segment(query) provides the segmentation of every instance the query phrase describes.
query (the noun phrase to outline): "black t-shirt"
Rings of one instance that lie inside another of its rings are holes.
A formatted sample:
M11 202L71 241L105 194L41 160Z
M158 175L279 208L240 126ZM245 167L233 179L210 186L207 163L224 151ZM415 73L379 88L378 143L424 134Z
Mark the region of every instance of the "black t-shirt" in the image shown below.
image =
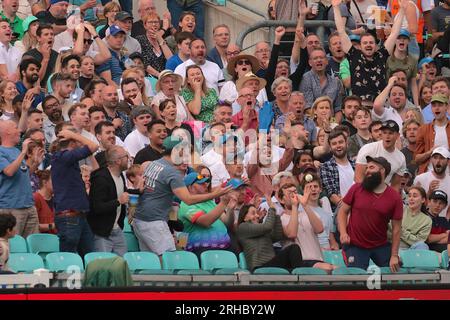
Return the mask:
M134 164L141 164L147 161L154 161L159 159L162 158L162 154L157 151L154 149L149 145L148 146L144 148L137 153L135 158L134 160Z
M80 76L78 81L79 85L79 87L83 90L85 90L86 86L94 79L92 78L88 78L81 76Z
M142 20L137 20L139 21L134 22L132 26L131 35L134 39L137 36L146 34L146 31L143 24Z
M44 77L41 81L41 87L46 87L47 85L47 81L50 76L54 71L54 70L58 56L58 53L54 50L52 48L51 52L50 57ZM41 53L36 49L31 49L24 54L24 56L30 56L42 63L43 57Z
M354 127L352 123L351 123L347 120L343 120L342 122L342 126L343 125L349 128L350 132L350 136L351 136L357 133L357 129Z
M42 11L38 13L37 12L36 16L40 22L43 22L48 24L63 25L65 26L67 22L66 19L58 19L51 15L52 14L48 11Z

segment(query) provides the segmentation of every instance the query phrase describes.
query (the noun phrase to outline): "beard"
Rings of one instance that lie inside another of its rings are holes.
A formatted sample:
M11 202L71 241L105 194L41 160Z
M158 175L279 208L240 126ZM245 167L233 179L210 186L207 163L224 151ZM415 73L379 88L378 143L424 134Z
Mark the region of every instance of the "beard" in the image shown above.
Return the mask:
M380 172L375 172L377 173L374 173L369 176L365 176L362 183L362 186L364 190L371 192L382 183L382 177Z
M39 78L39 75L34 74L29 77L27 77L27 82L32 83L32 84L36 83Z
M433 168L434 172L439 175L445 172L447 168L447 165L434 165Z
M347 149L343 149L342 151L332 150L332 153L336 158L341 159L345 158L347 155Z

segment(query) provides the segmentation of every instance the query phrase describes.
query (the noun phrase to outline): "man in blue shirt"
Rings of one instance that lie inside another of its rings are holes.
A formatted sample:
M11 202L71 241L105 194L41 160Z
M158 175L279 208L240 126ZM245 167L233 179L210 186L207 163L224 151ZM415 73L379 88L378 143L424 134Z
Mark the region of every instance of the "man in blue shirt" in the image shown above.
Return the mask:
M436 77L432 82L432 94L435 95L440 94L444 95L449 96L450 92L450 84L448 80L444 77ZM434 119L435 118L431 108L431 103L422 109L422 114L424 119L424 123L426 124L431 123ZM447 113L447 117L450 121L450 116L448 112Z
M86 217L89 210L89 200L81 174L79 165L79 161L90 156L98 149L98 145L94 142L77 133L75 128L71 124L61 123L56 126L55 131L57 138L57 145L58 151L53 153L51 161L51 170L54 194L55 216L55 222L60 240L60 252L77 252L82 256L87 253L93 251L93 243L94 236L88 224Z
M41 67L41 63L37 60L33 58L29 58L22 60L19 66L21 81L16 82L16 87L22 100L28 90L33 90L34 98L30 109L34 109L44 100L45 96L44 92L42 91L39 83L37 83L39 79L39 74Z
M111 53L112 57L105 63L99 66L96 70L97 74L98 74L107 81L109 85L120 85L120 80L125 67L121 54L121 50L124 44L126 37L126 33L116 25L112 25L107 29L105 38L109 49Z
M31 234L39 232L39 222L37 212L34 206L34 202L32 194L29 170L24 160L28 150L28 146L32 139L27 139L22 143L22 151L14 147L20 142L20 132L15 121L7 121L0 121L0 136L1 140L0 151L0 214L6 213L10 213L15 216L17 221L16 228L19 235L26 237Z

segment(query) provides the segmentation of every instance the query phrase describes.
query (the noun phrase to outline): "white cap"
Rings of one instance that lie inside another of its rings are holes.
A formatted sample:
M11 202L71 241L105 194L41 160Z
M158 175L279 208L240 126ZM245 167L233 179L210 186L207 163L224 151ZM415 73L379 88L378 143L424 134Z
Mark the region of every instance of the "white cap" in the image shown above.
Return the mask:
M432 151L432 157L435 154L439 154L443 156L445 158L450 159L450 153L448 149L444 147L438 147Z

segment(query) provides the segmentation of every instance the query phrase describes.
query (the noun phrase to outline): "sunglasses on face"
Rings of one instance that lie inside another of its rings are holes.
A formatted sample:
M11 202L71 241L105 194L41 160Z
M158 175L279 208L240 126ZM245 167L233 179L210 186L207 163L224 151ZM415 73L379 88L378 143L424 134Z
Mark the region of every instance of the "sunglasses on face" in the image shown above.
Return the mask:
M250 61L248 60L239 60L237 63L237 65L245 65L243 64L247 65L251 65Z

